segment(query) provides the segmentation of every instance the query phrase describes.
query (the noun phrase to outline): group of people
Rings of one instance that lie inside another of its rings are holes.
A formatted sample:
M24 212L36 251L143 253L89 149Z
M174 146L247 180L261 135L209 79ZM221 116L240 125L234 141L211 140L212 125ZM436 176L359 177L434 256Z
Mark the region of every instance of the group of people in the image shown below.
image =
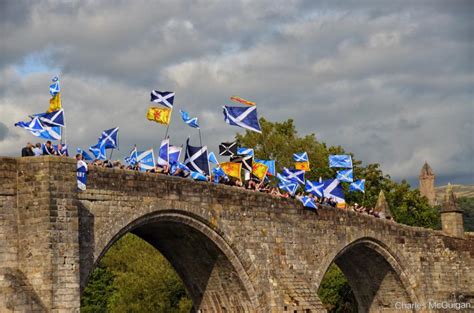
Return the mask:
M51 141L48 140L44 145L40 143L36 143L34 146L32 143L28 142L25 147L22 148L21 152L21 156L24 157L36 156L47 155L68 156L67 151L64 151L63 147L61 143L58 144L57 148L54 147Z

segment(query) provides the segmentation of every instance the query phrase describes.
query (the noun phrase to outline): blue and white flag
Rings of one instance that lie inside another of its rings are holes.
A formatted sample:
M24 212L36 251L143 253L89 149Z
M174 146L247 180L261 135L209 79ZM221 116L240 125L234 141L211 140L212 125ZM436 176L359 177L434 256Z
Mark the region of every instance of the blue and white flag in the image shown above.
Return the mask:
M348 168L352 168L352 159L350 155L329 155L329 167Z
M351 183L349 187L349 191L359 191L365 193L365 179L360 179L362 180L353 181L355 182Z
M163 140L162 141L160 145L159 153L158 157L157 164L162 166L169 165L169 157L168 152L169 154L169 140L168 138Z
M214 153L215 152L209 152L208 157L209 162L213 163L217 165L219 165L219 163Z
M254 156L254 150L251 148L239 147L237 150L237 154L239 155Z
M103 131L100 138L99 139L99 143L104 146L105 149L111 149L118 148L118 133L119 127L116 127L111 129L105 130Z
M296 181L297 182L304 185L305 183L305 172L304 170L300 170L284 168L283 170L283 174L287 179Z
M152 90L151 95L151 102L158 103L163 105L169 108L173 108L173 104L175 93L169 91L161 92L157 90Z
M199 129L198 121L198 117L190 118L188 112L181 110L180 109L181 116L183 121L189 126L193 128L195 128Z
M79 160L78 162L77 160L77 181L78 189L81 190L86 190L87 172L87 165L83 160Z
M192 171L191 170L190 175L193 180L202 181L207 181L207 177L204 175L198 172Z
M50 127L44 126L44 127L43 131L37 131L39 132L33 131L31 131L32 134L37 137L46 139L51 140L61 140L61 136L62 130L61 132L61 127L58 126L54 127Z
M155 162L154 153L152 148L149 149L145 151L142 151L137 153L137 163L139 163L140 167L140 171L144 171L154 169L155 167Z
M93 161L93 159L87 152L82 150L83 149L77 148L77 152L82 155L83 159L84 160L89 161Z
M44 126L54 127L55 126L65 127L64 116L64 111L65 110L61 109L60 110L51 112L52 113L43 113L35 114L34 117L38 117Z
M225 173L223 169L221 167L217 167L212 170L212 174L214 175L214 183L218 183L220 178L220 177L224 177L224 178L228 179L228 177Z
M53 82L50 86L50 95L54 97L56 95L60 92L60 89L59 80L58 76L54 76L52 80Z
M311 198L306 196L304 196L300 198L300 200L303 204L304 207L316 209L318 208L316 203L315 203L314 199Z
M182 149L182 147L180 146L174 146L170 145L168 149L168 160L169 164L173 164L179 162L180 156Z
M89 147L89 151L94 155L95 159L102 160L106 160L106 155L105 146L100 143L102 142L98 142L96 145Z
M295 180L292 180L285 176L279 173L276 174L278 175L276 175L280 182L281 183L289 183L293 182L297 183L296 182Z
M135 147L131 150L130 155L129 157L125 157L125 162L130 165L133 166L137 163L137 158L138 154L136 146L133 146Z
M21 121L14 124L14 126L22 128L31 132L42 132L44 129L44 127L38 117L33 117L31 121L27 122L23 122Z
M186 144L185 159L184 164L192 171L198 172L204 175L210 175L209 164L208 159L207 146L197 147L189 145L189 139L188 137Z
M305 192L307 192L317 196L318 197L322 198L324 196L323 191L324 187L324 183L322 183L314 181L306 180L305 188Z
M60 150L58 145L53 145L54 148L57 153L61 156L69 156L68 149L68 148L66 144L61 146L61 148Z
M324 197L329 198L333 198L336 202L340 203L344 203L345 202L344 193L339 181L340 180L334 179L329 179L327 180L323 180L324 186L323 193Z
M275 176L276 174L275 160L266 160L254 159L255 162L261 163L267 166L268 168L267 175L270 175Z
M303 152L301 153L295 153L293 154L293 158L295 162L309 162L309 158L308 157L307 152Z
M337 177L336 177L339 181L346 182L353 182L353 170L351 169L346 169L348 170L343 170L337 171Z
M287 183L283 182L280 182L278 186L278 188L291 194L291 195L295 195L296 191L298 187L298 184L295 182L291 182Z
M230 125L237 126L256 132L261 133L261 129L258 118L257 113L256 106L246 107L236 107L224 106L223 108L224 118L225 122Z

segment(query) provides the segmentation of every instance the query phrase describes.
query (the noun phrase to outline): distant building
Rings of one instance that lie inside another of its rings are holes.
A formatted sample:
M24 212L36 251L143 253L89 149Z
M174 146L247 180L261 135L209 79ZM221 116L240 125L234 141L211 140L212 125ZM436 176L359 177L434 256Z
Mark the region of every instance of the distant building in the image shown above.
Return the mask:
M428 200L430 205L436 205L436 196L434 183L435 179L435 177L434 173L432 169L426 161L425 162L420 172L419 179L419 190L422 196L425 196Z

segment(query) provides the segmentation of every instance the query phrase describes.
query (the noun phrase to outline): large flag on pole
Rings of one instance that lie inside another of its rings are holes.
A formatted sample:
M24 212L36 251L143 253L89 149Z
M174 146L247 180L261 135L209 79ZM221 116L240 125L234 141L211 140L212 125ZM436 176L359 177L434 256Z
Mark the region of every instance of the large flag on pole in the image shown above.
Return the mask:
M329 155L329 167L344 168L352 168L352 159L350 155Z
M315 181L306 180L305 188L305 192L307 192L317 196L318 197L322 198L324 196L323 192L324 187L324 183L322 183Z
M39 132L44 131L44 127L40 120L39 121L39 117L34 117L31 121L27 122L23 122L21 121L14 124L14 126L22 128L31 132Z
M140 170L143 171L154 169L155 165L155 161L153 149L152 148L148 149L148 150L140 152L137 153L137 162L140 166Z
M56 111L61 110L62 106L61 107L60 90L59 79L56 75L52 80L53 82L54 83L50 85L50 93L52 97L50 100L50 106L47 112L52 112Z
M61 140L61 136L62 130L61 132L61 127L57 126L55 127L47 127L45 125L43 131L31 131L32 134L37 137L46 139L51 140Z
M192 171L198 172L205 175L209 175L210 173L209 164L208 159L207 146L198 147L189 145L189 139L188 137L186 144L185 159L184 164Z
M230 125L237 126L256 132L261 133L260 125L258 119L256 106L246 107L238 107L224 106L223 108L224 118L225 122Z
M219 155L224 156L233 156L237 154L237 149L238 149L236 140L233 142L224 142L219 145Z
M323 193L324 197L328 198L332 198L338 203L345 203L344 193L342 188L338 179L330 179L326 180L323 180L324 186Z
M173 108L173 104L175 93L170 91L161 92L156 90L152 90L151 95L151 97L150 101L152 102L161 104L169 108Z
M61 109L60 110L48 113L42 113L36 114L32 117L38 117L42 124L46 126L52 127L56 126L65 127L64 118L64 111L65 110Z
M113 149L118 148L118 133L119 127L116 127L111 129L105 130L103 131L100 138L99 139L99 144L104 145L105 149Z
M167 165L169 165L169 138L162 140L160 147L159 152L157 163L162 166Z
M96 159L102 160L106 160L106 158L105 145L104 145L99 141L96 145L89 147L89 151L91 151Z
M154 121L158 123L168 125L170 121L172 109L168 108L152 107L150 107L147 112L147 119L151 121Z

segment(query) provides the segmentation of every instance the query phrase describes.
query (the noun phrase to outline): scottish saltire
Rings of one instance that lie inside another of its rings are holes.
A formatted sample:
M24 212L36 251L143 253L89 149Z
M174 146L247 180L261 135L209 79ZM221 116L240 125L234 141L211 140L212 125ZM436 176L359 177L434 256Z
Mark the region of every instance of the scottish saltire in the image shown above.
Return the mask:
M350 155L329 155L329 167L346 168L352 168L352 159Z
M31 132L40 132L44 130L44 126L43 125L39 119L39 117L35 117L28 122L23 122L21 121L14 124L14 126L22 128Z
M52 154L49 149L47 149L45 144L42 144L42 155L54 155L54 152ZM54 148L52 149L54 150Z
M50 94L52 97L58 94L60 91L59 79L58 76L54 76L52 80L53 83L49 86Z
M179 169L185 172L191 172L189 168L185 165L182 163L178 161L179 162L171 163L170 170L170 172L172 175L175 174L178 169Z
M183 121L189 126L193 128L195 128L199 129L198 119L197 117L191 118L189 116L188 112L181 110L180 109L181 116Z
M222 168L221 167L217 167L213 169L212 168L212 173L214 177L214 183L218 183L221 176L222 177L228 178L226 174Z
M162 166L169 165L169 155L168 157L169 149L169 140L168 138L161 141L159 152L158 155L157 164L158 164Z
M168 160L169 164L174 164L178 162L179 162L180 157L182 149L182 147L180 146L175 146L171 145L169 146L168 155Z
M140 171L144 171L151 170L155 168L155 161L154 152L152 148L149 149L144 151L142 151L137 153L137 163L139 164L140 170Z
M82 155L83 159L84 160L89 161L93 161L93 158L85 151L79 148L77 148L77 152Z
M171 115L172 110L168 108L152 107L150 107L147 112L147 119L151 121L154 121L158 123L168 125L170 121Z
M31 131L32 134L37 137L50 140L61 140L62 133L61 129L62 128L58 126L54 127L50 127L44 126L44 129L41 131Z
M33 116L38 117L41 122L44 126L54 127L55 126L65 127L64 118L64 111L65 110L61 109L60 110L48 113L40 113Z
M157 90L152 90L151 95L151 97L150 101L152 102L161 104L169 108L173 108L173 105L175 93L170 91L167 91L161 92Z
M290 180L294 180L300 184L305 184L305 172L304 170L300 170L284 168L283 170L283 174L286 178Z
M318 208L316 203L313 198L306 196L304 196L300 198L300 200L303 204L303 206L309 208L316 209Z
M209 175L210 173L209 164L208 159L207 146L201 146L203 147L189 145L189 137L186 142L185 159L184 164L189 167L190 170L198 172L204 175Z
M207 177L204 175L198 172L191 171L190 174L190 175L193 180L202 181L207 181Z
M278 188L291 194L291 195L295 195L296 191L298 188L298 183L294 182L290 182L286 183L284 182L280 182L278 186Z
M233 162L243 163L242 164L242 169L243 169L249 172L252 172L253 166L253 156L249 155L250 156L234 156L230 157L230 161Z
M101 142L98 142L96 145L89 147L89 151L94 155L95 159L102 160L106 160L106 156L105 145L101 144Z
M275 176L276 174L275 160L266 160L254 159L254 162L258 162L263 164L267 166L268 168L267 175Z
M225 163L221 163L220 166L223 171L226 175L240 179L241 177L241 175L242 163L228 162L223 162Z
M338 179L329 179L327 180L323 180L324 187L323 188L323 193L324 197L328 198L332 198L338 203L343 203L345 202L344 193L342 188Z
M60 149L58 145L53 145L53 146L55 150L58 154L58 155L63 156L69 156L68 149L67 145L65 144L66 145L62 145Z
M77 176L77 185L79 190L86 190L87 172L87 165L83 160L79 160L78 162L77 160L77 170L76 174Z
M255 106L256 104L255 102L249 101L237 96L232 96L231 95L230 100L241 103L247 105L251 106Z
M297 183L296 180L292 179L290 179L287 177L279 173L276 174L278 175L276 175L280 182L281 183L289 183L293 182Z
M351 169L346 169L348 170L343 170L337 171L337 177L336 177L339 181L344 182L353 182L353 170Z
M128 164L133 166L134 165L137 163L137 156L138 154L136 146L133 146L135 147L131 150L130 155L129 157L125 157L125 162Z
M359 191L365 193L365 179L361 179L361 180L354 181L354 182L350 184L349 189L349 191L353 192L354 191Z
M309 162L305 161L307 162L295 162L295 169L300 170L306 171L306 172L310 171L310 166Z
M254 156L254 150L251 148L240 147L238 148L237 149L237 154L239 155Z
M219 145L219 155L224 156L233 156L237 154L237 148L238 150L237 143L238 142L224 142Z
M225 122L230 125L237 126L244 128L248 130L257 132L261 133L260 125L258 119L256 106L248 107L236 107L224 106L223 108L224 118Z
M253 162L252 167L252 174L260 180L263 180L266 176L268 169L268 168L265 164L257 162Z
M60 92L57 93L57 94L53 96L50 100L50 104L49 108L47 112L52 112L57 111L62 109L61 103Z
M299 153L295 153L293 154L293 158L295 162L309 162L309 160L307 152L303 152Z
M305 192L310 193L318 197L322 198L324 195L324 183L314 181L306 180L305 187Z
M116 127L111 129L105 130L103 131L100 138L99 139L99 143L104 146L105 149L113 149L118 148L118 133L119 127Z
M215 152L209 152L208 157L209 162L214 164L219 165L219 163L214 153Z

